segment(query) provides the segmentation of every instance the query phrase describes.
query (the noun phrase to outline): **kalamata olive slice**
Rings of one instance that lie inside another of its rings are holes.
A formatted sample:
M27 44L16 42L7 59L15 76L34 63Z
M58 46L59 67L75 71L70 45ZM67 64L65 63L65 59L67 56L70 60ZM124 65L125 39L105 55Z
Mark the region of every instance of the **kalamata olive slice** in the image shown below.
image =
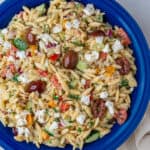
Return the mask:
M12 130L12 131L14 135L15 136L19 135L18 134L17 128L13 127Z
M32 35L31 29L28 29L26 35L26 40L28 44L30 44L35 45L36 43L36 37L33 33Z
M94 117L97 118L97 117L101 119L104 115L106 111L106 108L104 100L100 99L96 99L98 100L92 100L91 103L91 110Z
M25 90L27 90L25 91L29 93L33 92L37 91L37 92L41 93L45 91L46 87L46 82L41 80L36 80L38 81L32 81L29 83L27 85Z
M76 66L78 62L78 53L72 50L68 51L64 56L63 60L63 64L64 68L69 69L75 69Z
M131 66L127 58L123 57L118 58L116 60L116 64L120 65L121 67L119 70L119 71L121 75L125 75L129 73L131 68Z
M95 37L100 36L105 36L105 35L104 31L100 30L94 30L96 31L89 32L88 35L91 36Z

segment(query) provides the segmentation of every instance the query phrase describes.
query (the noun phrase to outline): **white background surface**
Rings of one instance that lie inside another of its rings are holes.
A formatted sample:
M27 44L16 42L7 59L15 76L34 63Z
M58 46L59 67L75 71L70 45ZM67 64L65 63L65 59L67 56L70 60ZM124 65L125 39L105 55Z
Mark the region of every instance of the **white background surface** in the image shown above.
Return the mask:
M149 48L150 46L150 0L115 0L117 1L126 8L126 11L127 9L129 13L133 16L140 26L144 33L149 44Z

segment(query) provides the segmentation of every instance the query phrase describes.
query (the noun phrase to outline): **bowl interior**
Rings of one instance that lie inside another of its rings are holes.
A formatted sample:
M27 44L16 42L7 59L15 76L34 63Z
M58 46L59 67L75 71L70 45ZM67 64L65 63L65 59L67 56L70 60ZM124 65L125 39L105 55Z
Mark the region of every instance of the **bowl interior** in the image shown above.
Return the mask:
M84 4L88 3L92 3L99 9L106 13L106 21L113 25L117 25L124 28L127 32L131 38L132 42L131 48L133 49L135 58L136 58L136 65L138 69L137 72L136 77L138 84L138 86L134 91L131 97L132 97L131 109L129 111L129 117L127 122L123 125L122 126L116 125L113 127L111 133L107 135L103 138L90 144L85 145L84 149L89 150L94 148L95 150L102 149L100 150L105 150L109 149L110 150L110 145L113 145L116 141L121 144L121 142L125 140L128 137L123 134L129 129L135 118L138 110L141 103L144 90L145 78L145 69L144 65L143 54L141 50L142 49L140 43L138 38L137 40L136 33L133 31L134 25L131 20L131 24L128 23L124 14L120 14L119 10L122 8L114 2L110 2L109 0L81 0ZM6 26L7 25L14 14L18 13L21 9L23 5L25 5L29 7L34 7L44 2L48 3L48 0L37 0L33 1L29 0L25 0L19 1L15 0L12 2L8 1L10 3L6 3L5 8L6 11L2 12L0 9L0 14L4 14L0 16L0 28L2 28ZM36 150L37 148L32 144L26 144L25 142L21 142L21 143L17 142L13 139L13 135L10 128L5 128L1 123L0 126L0 130L1 132L0 137L15 149L29 150ZM51 149L58 150L58 148L50 148L42 145L40 149L43 150L49 150ZM71 146L67 146L66 149L67 150L71 149ZM116 144L116 146L118 145L120 144Z

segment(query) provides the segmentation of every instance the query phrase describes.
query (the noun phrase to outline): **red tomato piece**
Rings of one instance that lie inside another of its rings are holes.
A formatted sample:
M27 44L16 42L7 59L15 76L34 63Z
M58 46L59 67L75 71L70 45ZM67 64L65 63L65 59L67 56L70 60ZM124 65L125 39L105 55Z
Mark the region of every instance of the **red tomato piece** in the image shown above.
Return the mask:
M102 61L106 60L108 54L104 52L100 52L100 58Z
M50 60L55 62L56 61L57 61L60 56L60 54L54 54L49 57Z
M125 31L123 30L125 29L120 28L118 30L117 28L117 33L118 35L121 39L122 44L126 46L127 46L132 43L131 42L131 41L129 37Z
M65 112L70 108L70 104L66 103L62 103L61 102L60 107L61 112Z
M44 70L39 69L37 70L40 75L44 77L47 77L48 75L48 71L44 71Z
M84 87L86 89L90 87L90 80L86 80Z
M16 68L14 64L10 64L9 67L9 68L13 74L14 73L16 72Z
M53 75L51 78L51 79L52 84L57 88L55 89L61 90L62 88L62 87L57 78L56 75Z
M19 50L13 45L11 45L11 49L13 52L17 52Z

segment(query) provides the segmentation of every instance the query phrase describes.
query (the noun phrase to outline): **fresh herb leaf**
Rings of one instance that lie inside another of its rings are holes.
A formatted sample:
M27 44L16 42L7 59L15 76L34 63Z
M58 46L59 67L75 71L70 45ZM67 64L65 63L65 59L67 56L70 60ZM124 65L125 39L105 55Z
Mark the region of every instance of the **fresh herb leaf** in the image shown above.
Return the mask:
M48 24L44 24L43 29L45 33L49 33L50 32L49 25Z
M35 8L38 12L40 16L41 15L42 15L46 13L46 8L45 4L42 4L38 6Z
M129 87L129 84L127 79L122 79L120 85L120 87Z
M13 44L14 42L15 48L16 46L19 50L24 51L28 48L28 46L26 42L19 38L15 38L17 39L14 39Z
M77 82L78 81L74 80L69 82L68 83L69 88L73 89L77 86Z
M54 136L54 134L46 129L44 131L50 136Z
M89 127L93 127L94 123L95 122L91 121L88 123Z
M59 98L59 96L58 95L54 95L53 98L54 100L58 100Z
M53 108L54 112L58 112L59 111L55 108Z
M82 129L80 127L76 130L80 133L82 132Z
M72 45L73 44L80 47L85 47L85 44L79 41L72 41Z
M68 96L69 98L78 100L80 98L79 95L69 94Z
M14 80L12 81L19 82L18 79L19 75L18 74L14 75L15 76L11 79Z
M103 22L103 14L101 14L97 16L96 19L97 22Z

